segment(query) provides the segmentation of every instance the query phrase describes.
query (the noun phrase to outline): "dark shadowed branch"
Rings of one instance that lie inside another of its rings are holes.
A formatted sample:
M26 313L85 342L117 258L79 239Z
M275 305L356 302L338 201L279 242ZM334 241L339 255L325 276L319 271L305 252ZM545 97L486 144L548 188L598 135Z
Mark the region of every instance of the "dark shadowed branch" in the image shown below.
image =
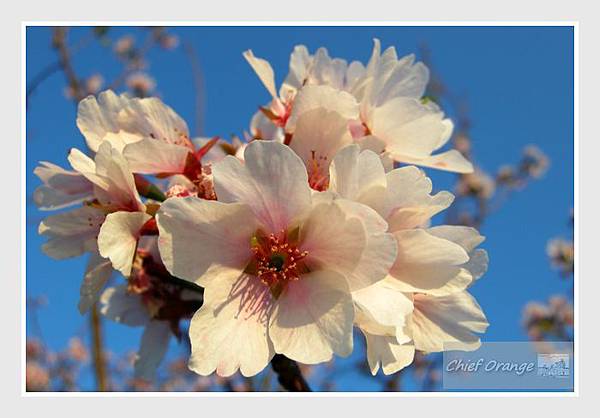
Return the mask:
M296 362L280 354L276 354L271 361L271 365L273 369L278 375L278 380L282 387L288 391L293 392L307 392L311 391L310 387L302 375L299 367Z

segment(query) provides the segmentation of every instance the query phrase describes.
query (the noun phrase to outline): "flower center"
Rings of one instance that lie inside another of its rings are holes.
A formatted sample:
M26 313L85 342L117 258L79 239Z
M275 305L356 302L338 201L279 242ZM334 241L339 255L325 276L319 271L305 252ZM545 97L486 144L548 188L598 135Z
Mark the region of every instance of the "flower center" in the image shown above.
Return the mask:
M257 231L251 240L251 249L254 255L253 259L248 266L246 271L256 275L263 283L271 288L280 287L289 281L293 281L298 280L301 274L308 271L302 260L308 255L308 252L300 250L295 242L297 237L297 229L290 234L283 230L278 234L272 234L267 235L260 231Z

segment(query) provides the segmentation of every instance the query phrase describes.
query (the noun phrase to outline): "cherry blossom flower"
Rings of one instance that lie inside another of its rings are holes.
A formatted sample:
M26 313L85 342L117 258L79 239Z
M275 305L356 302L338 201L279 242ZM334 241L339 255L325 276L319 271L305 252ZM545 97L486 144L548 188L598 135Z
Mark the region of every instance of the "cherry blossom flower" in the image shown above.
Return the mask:
M215 371L222 376L229 376L239 369L246 377L260 372L277 352L304 363L313 364L330 360L333 354L347 356L352 350L352 325L354 317L351 291L364 288L384 278L396 255L396 246L383 219L368 207L350 201L312 198L305 167L301 159L285 145L270 141L256 141L246 146L244 164L234 157L227 157L213 168L217 202L190 197L167 199L157 215L160 234L159 247L163 261L170 273L204 287L204 304L191 321L190 334L192 344L191 369L204 376Z
M539 178L543 176L547 170L550 164L549 158L545 155L543 151L536 146L532 145L528 145L524 150L520 170L526 173L533 178Z
M25 382L27 391L44 391L48 390L50 382L50 375L47 369L40 364L36 361L27 361L26 363Z
M428 352L444 351L444 343L453 343L454 349L474 350L479 346L479 338L473 334L485 332L487 322L480 307L466 289L486 271L488 261L486 251L475 248L484 240L475 229L457 226L426 227L430 218L450 205L453 199L451 193L443 192L431 196L432 183L417 167L403 167L386 173L377 155L369 150L361 151L357 145L349 145L337 154L330 167L330 181L328 191L342 198L360 202L378 212L387 221L388 231L396 238L398 249L397 257L385 280L353 293L358 325L367 339L369 364L374 375L381 365L385 373L393 373L411 362L415 349Z
M212 146L212 142L197 150L190 138L187 124L169 107L157 98L130 98L125 95L118 96L110 90L101 93L97 98L90 96L81 101L78 108L77 124L91 150L96 152L103 141L108 141L118 150L122 151L132 172L144 174L156 174L164 176L175 174L185 174L193 180L202 176L200 159Z
M156 81L152 77L147 74L143 72L138 72L128 76L125 82L129 89L138 97L146 97L154 91L156 87Z
M40 223L39 233L49 238L41 249L48 255L57 259L75 257L87 252L91 253L81 289L80 310L84 313L95 301L98 294L110 276L113 267L125 275L129 274L139 232L143 226L151 217L146 211L146 206L141 200L136 188L133 175L129 170L127 161L109 142L101 145L94 159L88 157L77 149L70 150L69 161L76 172L68 172L51 166L52 176L48 177L47 173L48 165L43 163L38 173L51 186L43 185L41 191L47 195L40 202L72 203L86 198L83 206L72 210L47 217ZM76 195L78 200L65 199L66 190L72 190L73 184L78 184L79 190L86 190ZM37 196L42 195L36 191Z
M494 195L496 188L496 182L488 174L478 169L473 172L462 176L456 187L457 194L465 196L472 196L479 199L489 199Z
M539 341L546 339L553 339L561 341L567 341L572 340L573 324L574 319L573 306L564 296L558 295L551 296L546 304L533 301L528 303L523 310L523 324L529 336L532 340Z
M119 55L126 55L134 48L135 44L135 39L130 35L126 35L119 38L115 43L113 48L115 52Z
M567 277L573 274L574 268L574 242L561 238L554 238L547 243L546 251L553 267L560 270L563 276Z
M285 130L286 143L293 142L296 121L303 113L319 108L336 111L346 118L355 141L396 161L463 173L471 172L473 168L460 152L452 150L435 155L431 154L446 144L452 135L453 124L433 102L422 98L429 78L429 72L423 63L415 63L413 54L399 59L392 46L382 53L379 40L375 39L375 43L371 58L366 67L357 61L349 64L343 60L330 58L323 47L314 56L310 56L306 48L301 46L295 48L290 60L290 71L278 94L275 89L274 72L268 62L253 55L252 51L244 52L245 56L273 98L270 104L260 110L272 124ZM273 130L262 139L272 139ZM267 124L263 116L259 124Z
M70 357L77 361L83 363L89 361L89 353L81 339L77 337L72 337L69 341L68 354L69 352Z

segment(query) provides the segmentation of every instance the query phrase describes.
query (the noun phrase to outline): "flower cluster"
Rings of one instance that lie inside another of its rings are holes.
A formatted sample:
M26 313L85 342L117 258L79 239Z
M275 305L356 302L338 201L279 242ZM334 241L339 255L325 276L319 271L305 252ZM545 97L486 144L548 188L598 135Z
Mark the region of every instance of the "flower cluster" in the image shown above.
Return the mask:
M428 69L411 55L399 59L393 46L382 53L377 39L368 65L330 57L323 47L311 55L305 46L297 46L291 54L289 74L277 92L271 65L248 50L244 55L273 98L252 117L246 141L225 142L221 138L190 138L186 123L169 107L156 98L131 98L108 91L86 98L79 103L77 122L92 156L73 148L68 155L71 171L43 161L35 171L43 183L35 192L35 201L42 210L72 208L43 220L38 231L49 239L42 247L47 255L59 259L91 253L81 288L79 308L83 314L99 300L102 314L121 323L145 327L135 364L136 378L151 380L164 355L171 335L180 336L182 320L190 319L189 336L191 343L190 369L201 375L255 375L265 368L277 353L304 364L328 362L334 355L347 356L353 351L353 328L359 329L367 340L367 359L372 373L392 374L412 363L416 352L441 352L447 343L465 350L476 349L488 323L481 309L467 289L487 271L487 253L478 247L484 239L474 228L458 226L430 226L431 217L451 206L454 196L447 192L432 193L432 182L417 165L461 173L473 172L472 165L456 149L433 154L449 140L454 126L435 103L423 97L428 80ZM127 279L122 285L105 288L115 269Z
M572 304L563 296L559 295L550 297L547 304L536 302L529 302L525 307L523 311L523 324L529 336L532 340L539 341L551 339L562 341L572 341L572 336L574 320L574 313Z
M574 243L572 240L568 240L561 238L554 238L547 243L547 253L553 267L559 270L563 277L568 277L573 275L574 271Z
M77 383L77 379L84 365L88 363L89 359L89 354L80 338L76 337L72 337L69 341L68 347L62 351L56 352L49 351L48 348L43 345L41 341L35 338L28 338L25 349L26 359L26 364L25 383L27 391L46 391L50 390L71 391L78 390Z

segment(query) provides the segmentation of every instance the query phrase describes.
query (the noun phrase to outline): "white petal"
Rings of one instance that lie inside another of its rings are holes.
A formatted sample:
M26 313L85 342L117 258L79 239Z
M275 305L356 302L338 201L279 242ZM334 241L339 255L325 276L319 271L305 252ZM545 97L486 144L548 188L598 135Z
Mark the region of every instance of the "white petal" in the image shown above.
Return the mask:
M302 276L299 280L290 282L277 301L269 323L269 334L276 352L281 353L294 360L307 364L315 364L330 360L334 353L341 356L348 356L352 350L352 325L354 316L351 296L344 277L332 271L316 271Z
M422 97L425 92L427 84L429 80L429 70L424 64L419 62L413 64L412 60L405 57L396 63L396 65L386 78L385 83L381 89L376 101L376 105L384 103L396 97L412 97L418 99Z
M320 108L338 113L340 116L348 121L358 119L359 115L358 104L353 96L348 93L326 85L309 85L302 88L295 98L291 114L286 124L286 132L295 132L297 122L301 116L307 112Z
M93 151L97 151L102 141L107 133L117 133L120 129L118 125L117 118L118 113L125 107L129 99L124 96L118 96L113 92L108 90L99 94L97 99L90 95L81 101L78 106L77 125L84 136L88 146Z
M99 94L97 99L90 95L79 103L77 125L85 137L90 149L97 151L102 143L108 141L120 151L125 145L149 137L175 144L189 144L187 125L173 110L156 98L130 98L124 95L118 96L111 91L106 91Z
M289 64L289 72L284 81L280 89L280 97L284 100L292 96L303 86L305 81L308 76L308 71L312 61L312 59L305 45L297 45L291 54Z
M48 241L42 245L42 251L49 256L56 259L61 259L78 256L87 251L92 251L96 249L96 241L100 227L103 222L105 217L104 213L91 207L85 206L74 210L47 217L39 224L38 233L48 237Z
M93 159L92 159L76 148L72 148L69 152L68 156L68 160L71 165L75 171L79 173L85 177L91 182L95 184L103 182L103 180L99 180L99 178L96 174L96 165Z
M315 204L300 228L300 249L308 252L306 263L313 271L320 269L337 271L348 279L358 266L367 244L367 234L362 220L355 216L349 215L337 201L325 201ZM366 287L366 283L354 283L349 287L354 288Z
M362 80L365 75L366 69L362 63L358 61L352 61L348 66L346 73L346 89L351 92L354 92L354 90ZM355 96L359 102L360 101L359 97Z
M474 228L465 226L453 225L442 225L439 226L428 228L427 232L433 235L453 242L459 245L469 253L472 251L485 240L484 236L480 235L478 231Z
M387 185L384 214L389 223L390 231L413 228L421 226L436 214L450 206L454 199L453 194L443 191L431 197L432 185L431 181L423 171L412 166L392 170L386 174Z
M443 351L445 346L451 345L453 349L468 351L477 349L480 345L479 337L473 333L484 333L489 324L478 303L468 292L459 292L441 297L418 294L414 296L415 309L411 319L411 331L415 346L419 350L430 352L436 352Z
M297 155L285 145L271 141L254 141L246 147L244 155L245 165L235 157L229 156L213 167L214 183L215 190L219 201L245 203L250 206L263 226L271 232L277 232L288 227L293 220L310 206L310 190L305 166Z
M463 173L471 173L474 171L472 163L465 158L458 150L450 150L449 151L423 158L417 158L392 152L393 158L397 161L409 164L414 164L425 167L429 167L452 172Z
M447 127L443 122L443 113L430 110L417 99L399 97L385 103L381 106L373 109L370 122L368 125L372 133L383 140L386 144L386 150L390 152L395 159L399 161L398 156L418 158L422 159L428 157L437 148L441 138L446 134Z
M409 97L419 99L425 90L428 78L428 70L422 63L414 63L415 58L412 54L398 59L397 54L394 47L388 47L381 55L379 41L375 39L372 55L367 67L366 73L359 91L362 98L361 103L363 115L368 114L372 106L379 106L397 97Z
M486 251L482 249L477 249L470 253L470 258L469 262L462 267L469 271L473 279L471 285L482 276L487 271L489 263L489 259L488 255Z
M436 149L440 148L447 143L450 139L454 130L454 124L451 119L446 118L441 122L445 125L445 130L442 136L441 137ZM432 101L431 104L435 104Z
M326 48L321 47L316 52L312 61L308 79L306 84L310 85L311 84L330 86L341 91L345 86L345 78L348 65L346 61L342 59L330 57Z
M311 180L323 178L327 179L329 175L329 165L339 150L353 143L346 119L336 112L327 110L323 108L317 108L304 113L298 120L294 136L289 147L301 157Z
M253 376L263 370L268 364L274 353L267 337L267 318L271 303L271 296L268 288L255 277L244 275L236 279L222 277L209 284L205 291L205 303L192 319L190 326L190 338L192 349L189 365L190 369L201 375L208 375L215 371L221 376L231 376L239 369L244 376Z
M439 295L464 289L472 282L472 275L461 266L470 260L466 251L459 245L447 240L436 237L420 229L398 231L394 233L398 243L398 256L394 265L390 270L390 275L397 279L405 292L420 292Z
M239 276L251 258L250 241L258 226L254 215L248 206L243 204L227 204L220 202L203 200L194 197L170 198L163 203L157 215L157 222L159 230L159 247L162 260L167 268L174 276L194 282L204 286L217 276L228 275Z
M387 278L368 287L352 292L352 297L357 308L374 321L383 326L403 327L407 316L412 312L413 308L412 300L403 293L397 284L397 280L391 278Z
M413 64L414 60L414 55L412 54L402 58L399 64L397 54L394 47L390 46L379 56L374 65L369 66L368 70L373 79L372 85L371 100L372 103L377 103L379 95L382 93L386 82L390 77L394 70L399 66L409 66Z
M385 375L389 375L397 372L411 364L414 358L415 347L411 344L399 344L396 340L394 336L387 336L373 335L363 330L366 339L367 349L367 359L373 376L375 376L381 367Z
M375 38L374 37L373 42L374 43L372 53L369 61L367 65L367 73L371 75L375 71L375 67L376 67L379 61L381 49L381 44L379 39Z
M166 174L183 173L186 167L186 163L188 156L191 152L189 148L184 146L171 144L154 139L147 138L140 141L125 146L123 153L129 164L129 168L133 172L145 174Z
M347 216L355 216L359 218L363 224L366 238L365 247L355 268L350 272L344 274L352 291L370 286L385 277L394 263L397 257L397 244L393 235L387 232L387 224L384 219L368 206L355 202L343 199L340 199L335 202L346 212Z
M272 68L268 61L260 58L255 57L251 50L248 50L243 53L243 55L256 73L261 81L273 98L277 98L277 95L275 87L274 73Z
M390 231L396 231L404 229L408 229L426 226L431 218L438 213L450 206L454 199L454 195L448 192L442 191L430 197L430 201L424 204L420 205L396 208L387 218Z
M63 208L83 201L91 198L93 191L93 186L86 178L79 173L72 171L65 170L58 166L48 162L40 162L40 165L34 169L34 173L42 180L43 184L36 189L33 197L35 202L39 209L44 210L54 210Z
M107 288L102 294L100 298L101 307L100 312L105 316L111 320L131 326L145 326L150 320L150 316L139 295L133 295L127 292L127 285Z
M399 207L409 207L423 204L429 200L432 189L432 182L423 171L413 166L395 169L386 174L386 180L389 189L386 198L386 205L391 209Z
M150 138L172 144L193 148L189 138L189 133L187 125L183 119L170 107L165 104L159 99L155 97L149 98L137 98L129 99L126 107L118 114L118 123L121 130L133 136L138 140L145 138ZM127 141L130 143L135 141Z
M462 267L471 273L473 280L471 284L482 276L487 270L489 262L488 256L485 250L475 248L485 240L475 228L451 225L443 225L430 228L426 231L433 235L453 242L464 248L469 254L470 259Z
M171 330L167 321L154 321L149 322L146 326L143 333L139 349L134 364L134 377L149 381L153 381L156 375L156 371L167 351L171 334Z
M381 154L385 151L386 143L382 139L377 137L373 135L367 135L359 138L356 143L360 146L361 150L369 150L377 154Z
M113 272L112 263L108 260L102 257L97 253L92 253L88 262L84 278L80 288L80 297L78 307L81 314L86 313L97 301L102 290Z
M152 217L144 212L116 212L108 215L100 230L98 237L98 247L100 255L111 260L113 267L120 272L127 278L130 274L139 236L142 226Z
M94 194L102 204L114 211L121 210L145 210L145 206L141 201L135 185L134 177L130 170L127 162L120 152L107 143L101 143L93 161L80 151L72 148L68 158L73 168L94 184Z
M145 211L145 205L141 202L139 194L135 185L135 181L132 173L126 160L122 154L108 143L104 143L100 147L95 157L96 173L103 181L96 183L95 194L100 202L109 207L114 211L118 210L141 211Z
M359 145L351 145L338 152L334 158L330 167L330 179L329 190L334 191L343 198L356 201L371 207L381 213L385 195L387 184L384 168L378 155L371 151L366 150L361 153Z

